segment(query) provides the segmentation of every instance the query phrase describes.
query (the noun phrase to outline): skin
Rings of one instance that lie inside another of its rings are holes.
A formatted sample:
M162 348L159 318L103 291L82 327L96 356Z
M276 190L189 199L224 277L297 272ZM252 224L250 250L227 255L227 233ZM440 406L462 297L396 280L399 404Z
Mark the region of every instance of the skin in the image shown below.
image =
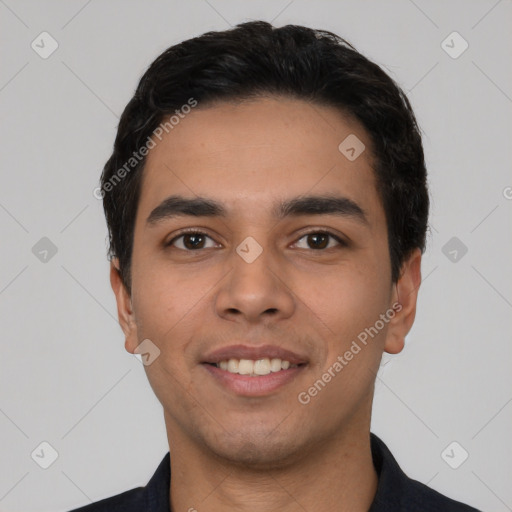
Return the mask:
M150 384L163 406L171 457L171 506L173 511L285 511L367 511L373 500L378 481L371 457L369 431L375 378L383 352L399 353L414 320L420 280L421 251L417 248L404 263L400 280L392 284L385 214L376 189L372 167L371 140L360 124L330 107L309 104L300 100L268 97L237 104L222 103L206 108L197 107L152 149L147 158L135 226L132 266L132 295L128 295L112 260L111 281L127 351L131 353L147 337L160 349L160 355L145 368ZM252 345L275 344L307 356L309 364L289 383L263 397L242 397L220 386L201 364L207 351L238 343ZM351 198L366 212L367 225L352 217L329 214L297 216L278 220L271 214L274 203L308 194L334 194ZM385 326L306 406L297 401L298 393L308 390L365 329L373 325L397 300L403 307ZM229 212L225 218L179 216L148 226L145 219L166 197L176 194L191 198L202 196L220 201ZM349 134L356 134L367 149L352 163L337 148ZM256 260L248 264L235 250L248 235L254 238L264 250ZM190 239L181 238L165 248L181 229L191 227L207 234L201 249L190 249ZM331 238L319 250L304 231L331 232L348 242L344 247Z

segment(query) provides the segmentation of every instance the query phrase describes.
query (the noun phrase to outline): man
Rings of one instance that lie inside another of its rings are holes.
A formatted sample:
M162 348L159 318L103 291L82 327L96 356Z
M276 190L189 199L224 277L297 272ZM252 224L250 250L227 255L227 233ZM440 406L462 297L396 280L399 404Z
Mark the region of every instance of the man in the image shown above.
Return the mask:
M149 381L163 408L170 450L147 485L80 509L84 512L101 511L285 511L474 511L406 477L383 442L369 432L375 379L383 352L399 353L414 321L429 208L425 163L420 134L409 102L389 76L335 34L297 26L274 28L265 22L249 22L225 32L211 32L169 48L147 70L121 118L112 156L105 167L98 193L103 199L110 236L111 280L127 351L141 354Z

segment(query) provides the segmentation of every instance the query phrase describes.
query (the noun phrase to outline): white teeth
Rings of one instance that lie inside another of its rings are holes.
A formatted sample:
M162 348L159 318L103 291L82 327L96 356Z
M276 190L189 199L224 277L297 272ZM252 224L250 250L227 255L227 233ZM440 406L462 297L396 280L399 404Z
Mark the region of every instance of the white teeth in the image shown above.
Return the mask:
M249 375L253 373L254 365L253 361L249 360L241 359L238 366L238 373L242 375Z
M270 361L267 357L263 359L257 360L254 363L253 373L257 375L266 375L270 373L271 371L270 365Z
M235 359L231 359L228 361L227 370L228 371L232 373L238 373L239 361L240 360ZM222 363L226 362L224 361L220 362Z
M239 359L230 358L232 359L222 361L216 364L217 367L229 372L237 374L255 376L261 376L287 369L297 367L297 364L292 364L288 361L277 358L265 358L257 360Z
M274 358L270 360L270 369L272 372L276 372L281 370L282 366L282 362L281 360L277 358Z

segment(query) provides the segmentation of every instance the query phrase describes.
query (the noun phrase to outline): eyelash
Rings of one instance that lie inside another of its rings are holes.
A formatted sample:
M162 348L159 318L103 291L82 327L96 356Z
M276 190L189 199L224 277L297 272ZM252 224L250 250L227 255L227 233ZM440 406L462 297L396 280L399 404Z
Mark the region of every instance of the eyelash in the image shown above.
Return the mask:
M296 240L298 241L309 235L314 234L325 235L329 236L335 240L342 247L346 247L349 245L345 241L335 234L327 230L322 230L316 229L301 234L301 236ZM185 235L200 235L204 236L213 240L207 233L200 231L194 228L189 228L191 229L184 230L180 232L168 242L165 245L165 247L172 247L173 243L177 240ZM202 248L196 250L184 249L178 248L181 250L188 252L199 252ZM327 247L322 249L309 249L312 251L316 251L321 252L327 250Z

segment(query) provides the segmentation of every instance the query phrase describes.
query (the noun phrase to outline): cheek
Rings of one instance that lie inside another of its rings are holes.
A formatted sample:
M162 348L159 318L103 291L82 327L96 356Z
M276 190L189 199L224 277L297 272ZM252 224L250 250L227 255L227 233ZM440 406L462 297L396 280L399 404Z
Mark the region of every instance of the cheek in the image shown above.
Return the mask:
M174 271L165 270L149 265L145 270L141 265L133 277L133 304L139 340L149 339L157 346L160 352L154 362L144 368L153 391L161 402L165 403L173 399L181 404L187 401L182 399L184 390L190 386L190 378L186 356L186 349L197 322L197 310L202 306L201 299L205 292L205 287L194 284L194 280Z
M389 289L383 276L387 276L372 262L358 262L354 261L344 266L340 266L328 275L314 279L309 276L304 276L301 280L299 295L304 301L318 319L324 322L328 332L339 340L346 340L357 335L360 331L373 324L388 307Z
M326 345L326 358L315 371L315 383L317 379L330 381L322 390L318 404L319 410L323 407L329 407L333 404L344 404L349 408L367 399L372 389L383 351L387 325L380 320L380 315L386 312L388 308L389 289L377 266L368 265L354 266L325 283L323 290L317 289L310 305L313 314L309 315L310 320L329 327L321 331L327 333L323 338ZM376 321L379 328L375 330ZM342 414L343 406L338 412ZM315 389L310 390L316 393Z
M178 327L180 320L188 314L200 300L201 294L201 288L195 281L179 273L175 270L163 269L157 265L149 265L137 266L133 276L133 307L139 334L151 339L160 340L166 339L171 331Z
M165 353L172 352L175 363L181 357L186 357L186 347L195 333L212 314L212 295L222 282L222 278L226 271L220 267L199 268L192 265L177 265L165 260L149 257L143 262L140 257L140 266L134 266L133 283L133 305L139 337L141 339L148 338L155 342Z
M319 316L322 321L317 324L329 326L327 331L324 327L322 332L327 334L323 336L326 346L325 359L317 370L318 374L330 371L336 375L328 393L324 395L325 400L336 399L336 393L350 389L352 393L362 399L362 395L371 387L380 362L384 345L387 324L381 325L380 315L388 309L388 288L383 281L379 282L379 273L376 267L363 264L359 269L353 268L347 269L345 274L340 274L337 279L332 278L325 286L323 292L316 292L315 303L311 308L315 314L309 316L314 323ZM376 322L381 329L374 329Z

